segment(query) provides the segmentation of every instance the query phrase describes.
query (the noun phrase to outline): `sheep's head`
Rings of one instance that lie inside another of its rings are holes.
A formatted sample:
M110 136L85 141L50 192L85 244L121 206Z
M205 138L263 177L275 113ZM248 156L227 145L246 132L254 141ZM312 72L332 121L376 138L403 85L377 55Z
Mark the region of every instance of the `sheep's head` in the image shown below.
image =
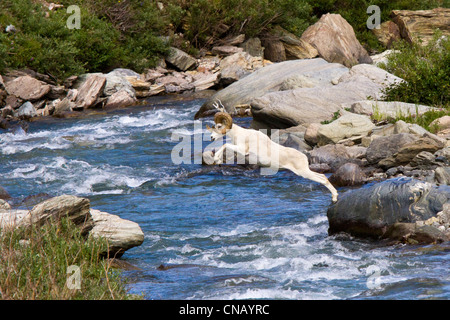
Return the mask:
M224 112L219 112L215 114L214 119L215 124L214 128L212 128L207 125L206 124L206 128L211 132L211 139L214 141L220 138L227 133L227 131L231 129L233 122L232 118L228 113Z

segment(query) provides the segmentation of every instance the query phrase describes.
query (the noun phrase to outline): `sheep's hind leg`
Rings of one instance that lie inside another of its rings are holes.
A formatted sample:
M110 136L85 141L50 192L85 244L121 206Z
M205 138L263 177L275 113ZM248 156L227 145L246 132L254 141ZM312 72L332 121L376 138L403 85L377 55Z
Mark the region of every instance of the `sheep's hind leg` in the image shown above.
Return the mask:
M309 168L301 170L297 169L298 168L292 169L288 168L296 174L303 177L304 178L317 182L323 185L331 192L332 196L332 200L333 202L337 202L338 193L336 189L334 187L328 180L325 175L311 171Z

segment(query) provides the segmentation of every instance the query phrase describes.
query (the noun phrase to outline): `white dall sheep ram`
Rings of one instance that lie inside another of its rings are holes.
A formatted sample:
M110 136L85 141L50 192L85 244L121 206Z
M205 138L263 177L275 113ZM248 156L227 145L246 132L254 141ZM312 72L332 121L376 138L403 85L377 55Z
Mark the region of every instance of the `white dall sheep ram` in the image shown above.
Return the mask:
M233 123L232 117L227 112L219 112L215 114L214 120L215 124L214 128L206 126L211 133L211 139L215 141L224 137L229 137L232 143L226 143L217 150L214 156L214 164L221 164L223 160L223 154L226 149L233 151L242 156L251 156L256 157L256 163L263 166L270 166L279 169L287 169L302 177L322 184L332 193L332 201L336 203L338 195L337 191L328 180L325 175L314 172L310 170L307 156L295 149L282 146L271 140L268 136L261 132L256 130L243 128Z

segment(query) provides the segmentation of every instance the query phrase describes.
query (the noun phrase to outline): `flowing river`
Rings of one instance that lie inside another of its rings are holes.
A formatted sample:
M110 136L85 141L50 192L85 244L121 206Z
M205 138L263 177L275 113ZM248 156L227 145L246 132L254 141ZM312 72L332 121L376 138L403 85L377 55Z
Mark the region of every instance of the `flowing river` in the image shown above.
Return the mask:
M189 139L205 136L206 141L209 136L204 124L212 124L211 119L193 122L193 117L203 100L173 101L160 99L146 106L80 119L65 119L31 123L27 133L19 129L13 132L0 133L0 184L13 196L18 207L27 207L24 197L41 193L53 195L70 194L89 198L92 207L139 223L146 237L143 244L126 252L122 258L143 270L139 271L125 271L131 293L144 294L147 299L444 299L450 299L450 245L410 246L382 246L373 242L357 240L346 236L327 236L328 223L326 213L331 197L327 189L318 184L301 178L288 171L281 171L274 175L261 175L260 171L233 165L205 166L198 164L174 164L171 157L172 150L181 140L173 140L172 135ZM240 118L239 123L248 127L250 119ZM160 264L170 268L159 271Z

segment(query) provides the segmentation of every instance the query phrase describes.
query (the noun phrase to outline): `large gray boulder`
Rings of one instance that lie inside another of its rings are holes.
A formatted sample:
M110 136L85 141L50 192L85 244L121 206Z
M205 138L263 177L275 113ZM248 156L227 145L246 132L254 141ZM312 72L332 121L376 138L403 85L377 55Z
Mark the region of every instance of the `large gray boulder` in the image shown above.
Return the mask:
M213 103L220 100L226 108L229 113L233 113L235 105L249 104L255 98L260 97L269 92L277 92L286 79L301 75L312 80L318 86L332 86L331 81L339 79L344 74L348 73L348 69L342 65L338 64L331 64L320 58L312 59L294 60L271 64L257 70L213 95L209 100L205 102L195 116L196 119L202 117L210 115L210 111L214 111Z
M359 237L365 237L379 239L384 238L398 240L405 236L411 237L420 242L437 242L448 239L448 234L444 233L445 229L439 228L432 230L421 229L420 223L436 217L438 213L442 211L446 203L450 202L450 186L438 186L425 182L409 178L402 177L384 181L341 194L337 202L328 209L327 214L329 222L329 235L344 232ZM405 229L409 233L404 233Z
M254 120L265 124L270 128L283 128L300 124L305 125L331 119L334 113L343 107L357 101L365 99L369 96L379 99L383 97L382 89L390 84L401 82L401 79L373 65L361 64L353 67L336 79L332 77L328 76L328 81L323 81L314 87L302 88L278 92L271 92L256 98L251 101L252 112ZM315 59L305 61L314 61ZM318 79L313 76L314 80Z

